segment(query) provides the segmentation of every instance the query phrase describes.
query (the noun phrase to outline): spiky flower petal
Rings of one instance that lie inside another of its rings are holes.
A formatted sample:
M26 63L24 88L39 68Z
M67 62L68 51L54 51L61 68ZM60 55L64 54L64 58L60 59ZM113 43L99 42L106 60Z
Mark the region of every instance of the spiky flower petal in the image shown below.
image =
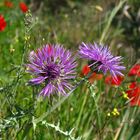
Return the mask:
M71 90L72 86L70 82L70 80L75 78L75 73L76 75L75 69L77 64L76 64L74 56L73 58L69 50L65 50L62 46L58 45L47 45L43 47L31 52L29 56L29 64L27 64L27 72L28 72L35 76L35 78L30 80L29 83L33 85L38 85L44 83L45 85L41 92L40 91L40 95L46 96L50 96L51 94L59 92L64 95L66 95L67 90Z
M123 63L121 62L122 58L121 56L114 57L111 53L108 47L106 46L95 44L97 43L92 44L88 44L82 43L79 47L79 54L81 58L84 58L89 60L90 62L90 67L92 67L95 69L92 71L102 71L105 75L107 71L110 71L111 75L116 79L117 79L117 75L121 75L123 76L122 72L120 71L125 69L125 67L120 65Z

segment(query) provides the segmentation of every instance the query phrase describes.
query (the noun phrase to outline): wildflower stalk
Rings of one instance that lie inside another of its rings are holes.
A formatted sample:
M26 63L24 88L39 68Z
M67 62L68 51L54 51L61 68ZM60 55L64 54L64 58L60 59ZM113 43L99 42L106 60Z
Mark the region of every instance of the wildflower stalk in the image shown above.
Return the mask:
M61 130L59 126L60 125L58 122L57 126L53 124L49 123L45 122L47 121L42 121L42 125L45 125L46 127L50 126L49 127L53 128L58 132L61 134L62 134L67 137L71 139L69 140L81 140L81 138L80 137L76 138L75 138L71 135L74 129L73 127L70 131L65 131Z
M48 111L41 116L36 119L33 120L33 124L36 124L40 122L52 112L57 108L71 95L84 81L90 77L92 73L90 73L85 77L80 81L80 82L76 84L74 88L67 94L68 95L61 98L63 99L59 99L61 100L57 103Z
M120 135L121 132L122 134L123 129L122 131L124 124L124 123L128 116L128 112L130 111L127 110L124 115L123 118L122 122L121 122L116 134L114 138L114 140L118 140L118 139Z
M97 103L100 97L100 94L97 95L99 96L95 99L96 92L95 94L93 90L94 90L93 86L92 85L89 89L90 89L91 95L92 95L95 106L95 109L97 113L97 117L98 129L97 128L99 136L100 137L101 137L100 133L102 132L100 132L102 127L101 122L101 117L100 110ZM100 139L101 139L102 138L100 138Z
M81 109L79 114L78 117L76 125L77 130L78 129L82 115L82 113L84 109L84 107L86 103L88 97L87 94L86 94L82 105L81 104ZM88 88L87 88L86 92L87 92Z
M102 43L106 36L111 24L113 20L113 19L117 13L123 5L127 0L121 0L119 4L117 4L119 5L115 7L111 13L110 18L109 16L108 21L105 28L104 29L104 30L101 36L100 43Z
M24 39L23 54L22 56L20 65L18 69L16 81L15 79L14 83L15 81L15 86L12 92L12 94L14 98L12 99L15 99L17 88L19 84L21 78L22 78L24 71L23 67L25 60L26 53L29 46L29 42L28 42L30 37L30 33L29 33L31 25L32 22L29 23L29 17L31 20L32 16L31 14L30 11L26 13L25 16L24 22L25 28Z

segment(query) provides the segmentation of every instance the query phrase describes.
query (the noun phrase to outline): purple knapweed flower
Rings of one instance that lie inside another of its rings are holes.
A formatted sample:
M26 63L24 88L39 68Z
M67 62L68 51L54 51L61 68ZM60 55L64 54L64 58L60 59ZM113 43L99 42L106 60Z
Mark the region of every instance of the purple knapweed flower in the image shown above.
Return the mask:
M27 72L28 72L35 76L35 78L30 80L29 83L30 84L35 85L44 84L44 88L42 90L39 95L48 96L52 95L51 94L59 92L60 93L64 95L68 95L65 93L73 87L69 80L71 80L75 78L75 74L76 74L75 70L77 63L76 65L75 59L72 55L70 51L65 49L60 45L47 45L43 47L31 52L29 56L29 64L27 64Z
M117 75L121 75L123 76L123 74L121 72L121 70L123 70L126 68L123 66L121 66L122 62L122 58L123 57L119 56L114 57L111 53L108 47L106 46L95 44L97 43L92 44L88 44L82 43L79 47L79 54L81 58L84 58L89 60L90 64L89 66L94 69L92 70L95 71L101 71L105 74L108 72L106 71L110 71L111 75L116 79L117 79Z

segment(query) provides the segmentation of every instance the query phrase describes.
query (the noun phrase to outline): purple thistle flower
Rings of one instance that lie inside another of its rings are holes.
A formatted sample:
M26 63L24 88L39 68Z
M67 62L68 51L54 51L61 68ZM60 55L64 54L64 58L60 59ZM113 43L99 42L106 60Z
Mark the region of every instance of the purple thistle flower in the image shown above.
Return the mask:
M81 58L84 58L89 60L90 61L90 65L89 65L92 69L93 67L93 71L102 71L105 75L107 71L110 71L111 75L116 79L117 79L117 75L122 75L123 77L123 75L120 71L125 69L125 67L120 65L123 63L121 62L122 58L123 57L119 56L114 57L111 53L107 46L99 45L95 43L93 44L88 44L82 43L79 47L80 51L79 49L79 54Z
M30 80L29 83L33 85L38 85L44 83L45 85L39 95L48 96L49 96L54 93L59 92L64 95L68 95L66 93L67 90L71 90L71 89L73 86L69 83L71 79L74 79L76 74L75 69L77 65L75 61L75 58L73 58L70 51L69 50L65 50L62 46L58 45L47 45L43 47L31 52L29 56L29 64L27 64L27 72L30 73L36 77L36 78Z

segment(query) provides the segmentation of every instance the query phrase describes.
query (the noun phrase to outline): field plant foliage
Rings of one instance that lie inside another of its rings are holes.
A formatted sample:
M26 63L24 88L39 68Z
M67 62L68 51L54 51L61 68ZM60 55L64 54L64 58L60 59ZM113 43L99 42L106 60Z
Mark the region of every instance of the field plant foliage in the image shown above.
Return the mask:
M139 0L110 0L106 1L90 0L66 0L60 1L56 0L40 1L38 6L36 6L37 0L31 0L23 1L15 0L1 0L0 3L0 105L0 139L3 140L91 140L140 140L140 62L139 58L140 36L140 4ZM59 44L65 49L53 54L60 47ZM94 52L90 44L95 47L95 42L97 46ZM50 82L52 85L42 91ZM96 54L99 46L100 49L103 45L103 48L99 50L99 54ZM37 76L41 79L31 80ZM52 65L51 61L55 61L56 65ZM106 53L106 46L110 53ZM90 48L90 51L85 49L84 47ZM95 56L101 55L101 59ZM116 57L121 55L121 59ZM102 60L109 58L105 62ZM36 64L40 67L35 68ZM64 67L63 71L60 70ZM68 82L70 79L70 85ZM108 65L109 69L106 68Z

